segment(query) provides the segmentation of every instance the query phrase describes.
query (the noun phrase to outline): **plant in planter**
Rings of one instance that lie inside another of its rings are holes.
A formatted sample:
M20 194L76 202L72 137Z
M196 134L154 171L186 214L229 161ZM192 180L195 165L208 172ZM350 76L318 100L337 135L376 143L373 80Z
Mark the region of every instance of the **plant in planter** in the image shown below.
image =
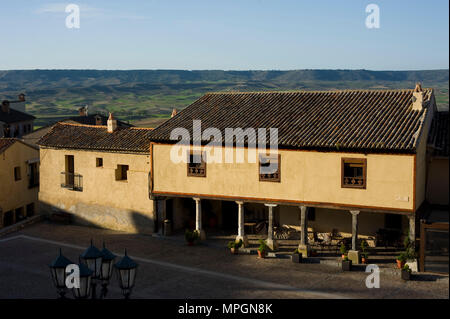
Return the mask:
M266 241L261 239L259 241L260 247L259 245L257 252L258 250L258 257L261 258L265 258L266 254L266 252L270 249L267 245Z
M348 255L347 257L346 255L342 261L342 270L345 271L351 271L352 267L352 261L348 259Z
M368 245L365 239L361 243L361 260L362 264L368 264L368 252L366 251L368 246Z
M302 253L300 253L298 249L295 249L291 257L292 262L297 263L301 263L302 261Z
M406 281L410 280L412 270L411 272L411 270L408 265L404 265L402 269L401 270L401 278Z
M342 255L342 259L345 259L347 256L347 249L344 243L342 243L340 247L340 251Z
M228 244L228 248L230 248L231 253L234 254L238 254L239 248L242 246L243 242L241 238L238 242L236 241L230 241Z
M185 238L189 246L192 246L194 243L199 237L199 233L195 230L191 231L192 230L186 230L185 233Z
M407 258L407 254L404 252L402 252L397 258L396 260L397 264L397 268L400 269L402 269L405 265Z

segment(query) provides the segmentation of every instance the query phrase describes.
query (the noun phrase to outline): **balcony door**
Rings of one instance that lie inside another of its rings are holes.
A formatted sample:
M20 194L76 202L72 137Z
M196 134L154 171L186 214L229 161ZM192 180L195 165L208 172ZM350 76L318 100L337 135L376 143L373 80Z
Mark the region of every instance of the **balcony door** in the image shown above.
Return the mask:
M66 181L66 185L74 185L74 156L72 155L66 155L65 158L65 163Z

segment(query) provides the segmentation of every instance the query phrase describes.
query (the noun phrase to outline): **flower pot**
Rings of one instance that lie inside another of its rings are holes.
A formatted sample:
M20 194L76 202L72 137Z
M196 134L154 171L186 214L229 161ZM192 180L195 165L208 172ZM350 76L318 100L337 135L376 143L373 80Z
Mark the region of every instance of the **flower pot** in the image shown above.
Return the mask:
M234 254L238 254L238 250L240 249L237 248L230 248L231 253Z
M405 263L405 261L396 260L397 266L398 269L402 269L404 267Z
M401 271L401 276L402 280L408 281L409 279L410 281L411 273L412 272L403 269Z
M302 261L302 254L300 253L294 253L293 255L292 253L291 259L293 263L301 263Z
M342 263L342 270L345 271L351 271L352 267L352 261L350 260L343 260Z
M258 250L258 257L261 258L265 258L266 254L266 253L267 252Z
M347 255L342 254L341 256L342 260L344 260L346 256Z
M368 258L362 257L361 260L362 264L368 264Z

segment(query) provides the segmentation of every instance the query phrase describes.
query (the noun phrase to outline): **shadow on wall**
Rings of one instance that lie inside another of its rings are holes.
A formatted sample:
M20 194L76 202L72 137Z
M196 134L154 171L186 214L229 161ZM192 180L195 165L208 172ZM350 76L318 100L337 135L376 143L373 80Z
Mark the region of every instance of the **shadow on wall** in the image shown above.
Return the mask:
M94 205L90 205L82 204L81 207L78 206L67 209L40 201L40 213L48 216L49 219L56 222L69 223L98 228L142 234L152 234L155 229L155 221L152 217L136 211L116 209L117 208Z

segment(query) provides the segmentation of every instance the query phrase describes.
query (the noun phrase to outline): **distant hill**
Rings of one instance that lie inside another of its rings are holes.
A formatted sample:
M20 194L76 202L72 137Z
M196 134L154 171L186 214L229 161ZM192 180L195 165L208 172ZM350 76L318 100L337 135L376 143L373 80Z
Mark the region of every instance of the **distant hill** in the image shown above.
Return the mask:
M15 98L18 93L25 92L28 99L27 110L38 117L37 125L44 125L66 116L76 114L76 110L79 106L88 104L91 110L95 109L100 112L112 111L123 120L146 123L145 119L168 117L174 107L181 110L206 92L235 90L244 91L267 90L292 90L301 89L308 90L392 88L413 88L415 83L419 81L426 87L435 87L439 109L448 109L448 96L449 70L397 71L343 70L244 71L203 70L199 71L173 70L135 70L125 71L103 70L13 70L9 71L0 71L0 99Z

